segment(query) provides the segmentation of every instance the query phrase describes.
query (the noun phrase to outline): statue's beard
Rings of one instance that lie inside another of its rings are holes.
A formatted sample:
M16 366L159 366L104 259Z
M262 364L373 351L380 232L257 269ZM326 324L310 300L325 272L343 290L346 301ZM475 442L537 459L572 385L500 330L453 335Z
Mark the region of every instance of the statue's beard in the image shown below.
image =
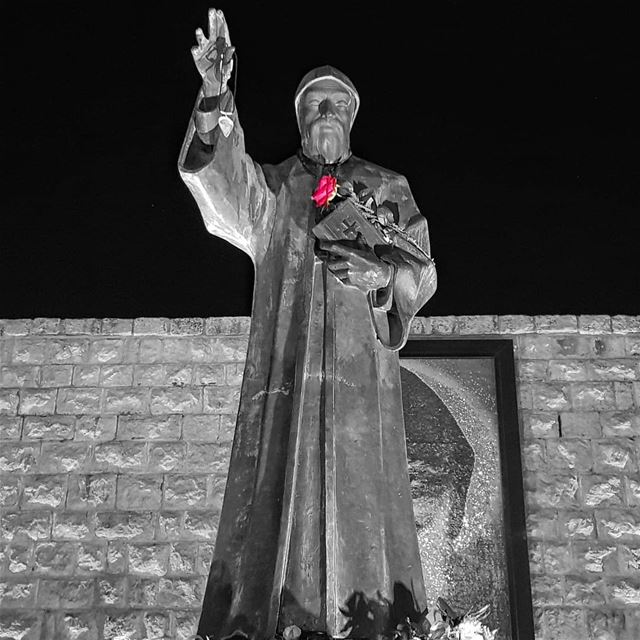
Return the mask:
M341 124L337 123L330 128L324 127L325 121L320 120L313 122L303 137L302 144L303 152L309 157L317 161L327 164L331 164L344 159L349 156L349 138Z

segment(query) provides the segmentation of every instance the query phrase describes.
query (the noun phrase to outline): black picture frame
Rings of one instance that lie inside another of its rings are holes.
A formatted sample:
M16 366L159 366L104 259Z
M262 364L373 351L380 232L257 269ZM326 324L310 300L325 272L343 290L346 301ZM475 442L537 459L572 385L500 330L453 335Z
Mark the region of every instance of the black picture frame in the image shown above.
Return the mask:
M512 640L534 640L534 629L525 514L518 408L513 343L512 339L458 339L418 337L410 339L400 353L400 358L433 358L444 359L491 358L494 366L500 461L501 488L503 501L504 540L507 565L506 569Z

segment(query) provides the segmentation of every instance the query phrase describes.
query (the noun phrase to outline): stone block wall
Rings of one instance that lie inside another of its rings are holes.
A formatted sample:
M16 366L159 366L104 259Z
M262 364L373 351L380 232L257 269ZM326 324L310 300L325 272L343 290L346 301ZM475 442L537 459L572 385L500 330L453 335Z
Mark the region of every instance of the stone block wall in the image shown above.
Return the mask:
M249 328L248 318L41 319L0 321L0 639L76 640L185 639L193 637L211 555L223 493ZM415 336L486 338L510 337L514 340L521 426L530 563L537 640L637 640L640 636L640 318L628 316L460 316L415 319L412 330Z

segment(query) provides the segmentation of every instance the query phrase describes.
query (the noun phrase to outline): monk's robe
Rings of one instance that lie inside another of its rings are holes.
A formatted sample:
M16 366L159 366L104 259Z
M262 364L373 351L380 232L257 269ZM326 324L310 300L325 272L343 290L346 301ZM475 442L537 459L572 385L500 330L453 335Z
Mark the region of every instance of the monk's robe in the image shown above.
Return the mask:
M425 608L425 594L409 485L401 394L398 351L405 343L411 319L436 290L436 271L430 258L427 222L417 209L405 177L353 156L338 167L336 179L372 188L375 200L396 210L398 224L427 255L389 245L382 259L392 265L393 277L386 288L366 294L339 281L316 254L313 228L317 212L311 197L320 176L298 154L277 165L258 165L245 152L243 131L234 112L234 128L227 139L217 127L208 132L197 130L193 121L205 121L199 96L180 156L179 169L200 210L208 230L249 254L256 269L251 330L226 490L198 632L219 639L237 631L261 640L292 624L335 637L370 637L390 632L398 621Z

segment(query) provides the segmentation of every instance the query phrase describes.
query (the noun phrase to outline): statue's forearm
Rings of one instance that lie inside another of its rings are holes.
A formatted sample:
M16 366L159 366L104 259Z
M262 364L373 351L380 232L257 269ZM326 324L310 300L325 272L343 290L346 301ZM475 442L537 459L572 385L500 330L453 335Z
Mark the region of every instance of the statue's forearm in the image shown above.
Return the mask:
M199 102L194 111L194 122L198 136L205 145L215 145L215 133L218 129L221 112L230 112L234 111L234 102L232 92L226 91L219 96L215 96L203 97Z

